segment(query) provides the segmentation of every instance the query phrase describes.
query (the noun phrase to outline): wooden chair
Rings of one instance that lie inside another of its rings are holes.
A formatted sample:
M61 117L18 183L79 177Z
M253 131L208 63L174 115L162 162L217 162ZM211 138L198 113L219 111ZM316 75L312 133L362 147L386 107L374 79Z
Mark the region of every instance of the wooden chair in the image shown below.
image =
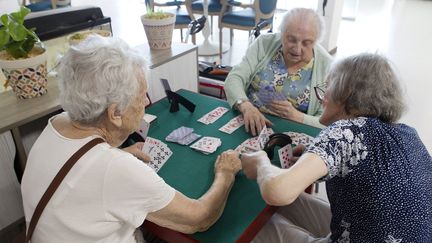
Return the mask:
M239 1L229 0L226 2L224 2L222 11L221 15L219 19L219 38L220 58L222 58L222 29L225 27L230 29L230 45L232 45L233 33L233 29L246 30L250 32L258 23L264 20L270 24L265 27L267 29L272 28L273 18L276 7L277 0L256 0L251 4L246 4Z

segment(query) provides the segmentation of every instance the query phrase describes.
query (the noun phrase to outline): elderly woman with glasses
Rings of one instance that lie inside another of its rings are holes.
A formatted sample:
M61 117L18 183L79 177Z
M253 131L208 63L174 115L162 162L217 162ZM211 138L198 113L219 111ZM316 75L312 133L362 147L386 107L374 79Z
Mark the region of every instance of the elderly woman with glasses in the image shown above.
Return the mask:
M70 156L86 143L95 138L101 138L106 142L97 145L81 157L64 179L55 193L48 203L35 229L31 242L136 242L134 232L146 219L162 226L186 233L192 233L205 230L217 220L221 214L237 173L242 167L237 153L230 151L222 153L215 163L213 184L205 194L198 199L191 199L171 187L143 161L149 157L141 152L142 144L138 143L123 150L117 148L130 134L138 129L148 101L146 94L147 88L144 59L119 39L91 36L82 43L69 49L61 61L59 72L60 96L62 106L65 112L51 118L47 126L31 149L22 181L22 195L27 226L42 195L56 174Z
M263 198L268 204L282 206L269 222L257 236L253 242L432 242L432 158L416 132L413 128L397 122L401 116L404 106L399 82L387 59L377 54L361 54L341 60L331 70L327 78L328 85L325 94L321 97L324 109L320 122L327 126L313 141L293 166L288 169L281 169L272 165L264 152L241 156L244 172L249 178L257 179ZM305 188L318 180L325 181L329 204L303 192ZM300 154L302 149L297 147L294 152Z
M256 135L266 123L271 124L261 112L268 113L305 124L322 127L318 120L323 108L312 93L315 86L323 86L325 76L331 62L331 56L318 44L324 32L324 24L322 18L311 9L297 8L288 12L284 17L281 23L281 33L262 35L249 47L241 63L235 66L228 76L225 82L225 90L229 104L240 111L244 117L246 131Z

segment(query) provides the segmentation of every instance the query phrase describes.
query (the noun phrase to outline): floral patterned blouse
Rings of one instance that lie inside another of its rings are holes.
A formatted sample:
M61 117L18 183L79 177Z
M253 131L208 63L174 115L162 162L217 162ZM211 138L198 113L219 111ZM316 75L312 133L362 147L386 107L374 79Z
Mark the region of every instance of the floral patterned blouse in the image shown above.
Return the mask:
M300 69L295 74L291 75L288 74L288 70L284 61L282 50L281 47L275 53L263 70L258 71L254 77L247 93L250 101L263 112L270 113L272 112L265 106L270 104L274 100L288 100L301 112L306 113L309 106L309 101L311 81L313 68L314 58L311 59L310 62Z
M324 129L307 149L307 152L315 153L323 159L328 169L328 174L325 178L327 193L331 206L332 215L331 226L331 242L432 242L432 158L413 128L402 124L392 124L384 123L377 119L361 117L353 119L337 121Z

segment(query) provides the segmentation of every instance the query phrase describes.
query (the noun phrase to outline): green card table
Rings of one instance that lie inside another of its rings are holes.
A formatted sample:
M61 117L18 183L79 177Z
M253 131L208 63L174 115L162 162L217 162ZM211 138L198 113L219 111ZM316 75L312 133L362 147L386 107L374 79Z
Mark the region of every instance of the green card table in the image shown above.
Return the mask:
M212 124L206 125L197 121L201 117L218 106L229 107L227 102L185 90L179 90L177 93L193 102L196 106L195 112L191 113L180 105L180 110L174 114L169 112L170 102L165 98L155 103L147 109L146 113L157 115L157 119L151 123L150 130L148 136L159 139L168 145L173 154L158 173L169 185L191 198L197 199L207 191L212 183L214 178L213 168L216 157L222 152L229 149L234 149L245 140L251 137L242 126L231 134L227 134L217 130L240 113L230 110ZM244 174L240 171L237 176L229 196L223 213L218 221L206 231L188 235L182 234L156 225L148 221L143 224L145 228L166 241L175 242L250 242L277 209L277 207L267 206L261 197L256 181L248 180ZM166 142L165 137L172 131L181 126L194 128L194 132L203 136L219 137L223 143L214 153L206 155L187 146ZM267 116L273 123L273 132L281 132L292 131L305 133L312 136L316 136L320 130L310 126L289 121L273 116Z

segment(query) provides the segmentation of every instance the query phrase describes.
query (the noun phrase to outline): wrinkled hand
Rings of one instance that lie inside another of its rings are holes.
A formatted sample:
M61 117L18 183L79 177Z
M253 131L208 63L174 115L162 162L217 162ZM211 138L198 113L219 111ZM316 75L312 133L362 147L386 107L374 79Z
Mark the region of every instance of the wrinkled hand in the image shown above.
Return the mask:
M277 115L283 118L291 120L298 122L303 123L304 118L304 114L296 109L290 102L285 100L286 101L274 101L269 105L268 106L269 109Z
M240 105L239 109L242 114L244 119L246 132L249 132L254 136L258 135L262 129L265 125L270 126L274 125L267 119L264 116L252 103L248 102L245 102Z
M293 149L293 154L292 163L295 163L303 153L306 148L303 144L300 144L296 146Z
M142 142L138 142L128 147L122 149L125 151L132 154L133 155L139 159L145 162L150 162L151 158L150 156L143 152L142 153L142 149L144 145L144 143Z
M241 169L241 162L239 158L239 153L235 151L231 150L227 150L218 156L215 163L215 173L229 173L233 175L236 175Z
M270 163L270 161L267 155L264 151L258 151L258 152L246 154L242 154L241 160L243 171L247 178L255 180L257 177L257 170L259 163Z

